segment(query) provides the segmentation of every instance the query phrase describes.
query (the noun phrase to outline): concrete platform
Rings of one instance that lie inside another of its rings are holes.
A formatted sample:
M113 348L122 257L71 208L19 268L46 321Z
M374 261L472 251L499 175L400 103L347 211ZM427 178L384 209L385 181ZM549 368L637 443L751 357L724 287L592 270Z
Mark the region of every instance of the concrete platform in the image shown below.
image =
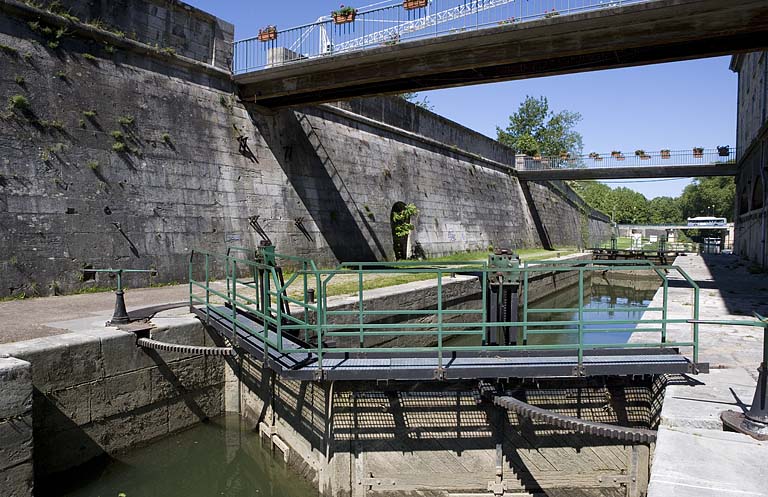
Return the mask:
M648 497L768 496L768 443L757 441L745 435L723 431L720 413L726 410L742 411L748 409L753 399L762 349L762 330L758 328L731 326L702 325L700 331L700 360L711 364L713 368L709 374L690 377L687 382L674 380L666 389L656 449L653 461ZM764 274L752 274L748 271L749 263L734 256L688 256L677 258L674 264L683 268L701 287L701 319L728 320L749 320L752 310L764 314L768 311L768 277ZM669 318L689 318L692 311L691 291L685 288L680 277L672 276L669 291ZM668 337L672 341L690 339L691 325L670 325ZM651 304L651 308L662 304L661 288ZM645 312L643 319L656 319L660 313ZM630 341L638 342L648 338L634 337Z

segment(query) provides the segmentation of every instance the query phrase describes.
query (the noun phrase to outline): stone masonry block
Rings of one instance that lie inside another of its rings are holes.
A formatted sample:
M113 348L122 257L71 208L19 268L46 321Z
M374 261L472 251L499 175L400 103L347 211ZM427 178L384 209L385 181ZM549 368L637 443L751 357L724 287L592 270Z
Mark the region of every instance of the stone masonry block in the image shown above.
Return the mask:
M14 343L0 351L8 353L17 358L25 360L32 364L32 379L34 386L43 392L47 392L103 378L103 362L101 357L99 339L74 333L60 335Z
M15 418L0 422L0 472L24 462L30 462L32 458L33 432L32 419L31 413L18 418Z
M10 418L30 412L32 407L32 383L31 366L29 362L14 358L0 358L0 419Z
M101 338L101 344L104 363L105 376L108 377L139 369L152 367L156 365L155 361L140 347L136 343L137 338L134 333L118 331L114 333L106 335Z
M4 497L32 497L33 481L33 463L29 461L7 469L0 471L0 494Z
M150 370L151 400L155 402L180 396L207 386L207 380L204 356L200 356L161 365Z
M95 421L101 419L123 414L142 408L151 403L152 388L151 383L151 369L143 369L106 378L92 385L91 404L91 419Z

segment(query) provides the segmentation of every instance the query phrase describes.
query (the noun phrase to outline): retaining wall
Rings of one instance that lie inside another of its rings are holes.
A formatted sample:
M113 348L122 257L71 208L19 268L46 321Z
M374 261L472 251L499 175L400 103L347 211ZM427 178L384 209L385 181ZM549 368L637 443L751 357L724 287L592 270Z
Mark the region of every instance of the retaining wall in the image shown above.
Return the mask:
M81 465L106 460L107 456L148 442L222 413L224 409L224 359L220 357L184 356L177 353L146 351L136 346L136 334L97 325L92 318L70 325L80 331L51 337L0 345L0 355L10 355L14 359L0 359L0 381L3 394L0 400L0 455L11 457L9 465L4 457L0 457L0 496L31 495L31 454L34 453L34 474L37 490L43 492L58 488L66 472ZM164 319L164 324L152 330L152 336L158 340L191 345L213 345L211 338L195 318Z
M231 41L228 27L174 1L168 8L149 0L130 2L62 2L85 21L95 12L127 31L148 21L154 31L137 35L138 41L60 18L10 0L1 3L0 50L0 92L5 106L13 95L26 98L29 109L3 110L0 133L0 223L8 235L0 241L0 296L56 294L87 286L106 286L100 274L95 281L84 281L80 269L87 267L156 267L160 275L152 281L185 281L189 254L193 247L223 252L228 244L257 246L259 239L248 220L255 215L281 252L311 257L322 265L334 265L340 260L380 260L394 257L390 214L396 202L414 203L419 210L410 246L431 256L495 246L583 245L608 235L608 219L588 208L564 186L521 184L514 175L512 153L494 141L398 98L378 98L263 114L238 102L229 73L202 62L191 45L189 54L173 32L188 29L202 36ZM177 48L177 56L148 44L161 39ZM149 284L145 276L125 279L130 287ZM60 40L42 30L66 28Z

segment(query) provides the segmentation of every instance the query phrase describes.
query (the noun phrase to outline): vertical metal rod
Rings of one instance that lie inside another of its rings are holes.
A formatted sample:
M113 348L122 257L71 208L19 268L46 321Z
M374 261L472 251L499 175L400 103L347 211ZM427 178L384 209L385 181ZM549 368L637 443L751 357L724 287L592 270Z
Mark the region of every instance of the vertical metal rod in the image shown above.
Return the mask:
M363 308L364 310L363 291L363 276L362 265L358 265L358 289L359 323L359 343L360 349L364 347L364 315Z
M309 321L308 294L308 273L307 275L308 268L307 263L305 260L302 265L303 275L303 293L304 297L303 302L303 312L304 310L303 319L306 325ZM309 331L306 326L304 329L304 341L308 343L309 339L308 335Z
M189 304L191 309L193 303L192 299L193 291L193 270L192 263L193 265L194 252L193 252L189 262L188 273L188 277L189 285L188 283L189 293Z
M694 364L698 364L699 344L699 324L695 322L693 324L693 340L694 344L693 355L693 360ZM693 319L698 321L699 317L699 309L700 301L699 288L694 286L694 300Z
M481 281L482 295L481 303L482 307L482 346L487 346L487 331L488 327L487 324L488 320L487 307L487 289L488 285L487 272L485 268L483 268Z
M209 320L210 316L210 290L209 267L209 256L207 253L205 256L205 289L206 319Z
M529 287L529 273L528 268L526 263L523 268L524 277L523 284L523 345L527 345L528 319L528 309Z
M668 308L668 294L669 286L668 279L663 275L663 295L662 318L662 331L661 340L662 344L667 342L667 330ZM663 270L659 270L660 272Z
M437 301L437 314L438 336L438 367L441 371L443 367L443 322L442 287L442 270L438 270Z
M276 306L277 308L276 313L277 351L281 353L284 352L282 344L282 326L283 304L280 280L277 276L275 268L274 267L271 271L275 283L276 293Z
M579 375L581 375L583 364L584 342L584 325L583 321L584 315L584 268L579 268L579 299L578 316L579 320L578 329L578 337L579 341L578 352L578 361Z
M233 271L232 280L232 292L230 296L230 303L232 307L232 330L235 336L237 335L237 292L236 288L237 280L237 261L233 259L232 264Z

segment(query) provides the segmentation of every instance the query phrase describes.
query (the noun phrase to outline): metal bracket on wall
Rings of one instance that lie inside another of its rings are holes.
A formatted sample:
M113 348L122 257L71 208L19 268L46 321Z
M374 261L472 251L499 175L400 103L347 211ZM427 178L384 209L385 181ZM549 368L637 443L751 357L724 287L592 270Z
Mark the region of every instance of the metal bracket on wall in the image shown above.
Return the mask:
M380 491L386 488L391 488L396 486L396 481L393 479L383 479L374 477L373 473L368 473L367 477L359 479L357 483L361 486L367 491L371 491L375 490Z

